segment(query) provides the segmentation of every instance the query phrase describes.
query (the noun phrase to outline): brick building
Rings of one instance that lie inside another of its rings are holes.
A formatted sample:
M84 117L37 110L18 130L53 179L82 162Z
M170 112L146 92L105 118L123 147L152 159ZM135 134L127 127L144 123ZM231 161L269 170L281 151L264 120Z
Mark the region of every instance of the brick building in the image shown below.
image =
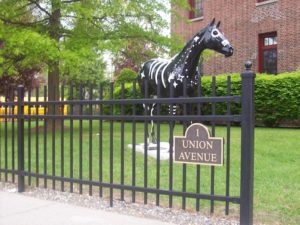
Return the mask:
M203 69L203 74L216 74L234 72L240 72L243 68L244 62L248 59L252 60L253 64L253 70L259 72L278 73L300 69L300 0L188 0L193 10L183 9L176 9L180 15L179 17L173 14L171 20L171 32L183 37L185 40L189 40L195 33L204 27L214 18L221 21L220 30L223 32L235 49L234 55L228 59L219 54L215 54L204 62Z

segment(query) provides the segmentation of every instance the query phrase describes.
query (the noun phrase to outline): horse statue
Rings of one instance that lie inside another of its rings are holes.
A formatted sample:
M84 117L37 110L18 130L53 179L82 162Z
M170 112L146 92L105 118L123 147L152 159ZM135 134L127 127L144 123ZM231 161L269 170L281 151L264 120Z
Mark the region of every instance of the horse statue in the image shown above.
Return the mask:
M184 89L183 85L186 84L186 94L189 98L195 96L195 90L198 84L200 74L198 69L198 65L201 53L206 49L210 49L220 53L228 57L233 55L233 48L229 41L225 37L223 33L219 29L220 21L215 25L215 19L213 19L210 24L199 32L190 40L187 43L180 53L169 59L164 59L160 58L152 59L142 64L142 66L138 76L138 83L141 89L142 93L145 93L145 89L147 88L149 96L156 96L158 86L161 86L161 97L169 97L170 88L173 84L174 96L171 97L179 97L183 96ZM156 144L156 139L153 121L150 122L152 123L151 130L151 142ZM146 108L150 112L150 116L152 116L156 106L156 104L152 104L152 106ZM172 115L176 114L176 106L169 107L169 114Z

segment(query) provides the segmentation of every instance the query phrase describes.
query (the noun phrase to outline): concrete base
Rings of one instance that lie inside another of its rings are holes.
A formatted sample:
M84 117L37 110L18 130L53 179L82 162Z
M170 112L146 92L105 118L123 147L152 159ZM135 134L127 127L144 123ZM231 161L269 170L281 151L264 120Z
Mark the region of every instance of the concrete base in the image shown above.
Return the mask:
M160 150L159 148L160 154L160 160L168 160L169 158L169 143L167 142L160 142ZM151 143L147 145L147 153L150 157L157 158L157 144ZM145 152L145 147L144 143L140 143L140 144L135 145L135 149L137 153L138 152L144 154ZM133 148L132 144L129 144L128 147L132 149Z

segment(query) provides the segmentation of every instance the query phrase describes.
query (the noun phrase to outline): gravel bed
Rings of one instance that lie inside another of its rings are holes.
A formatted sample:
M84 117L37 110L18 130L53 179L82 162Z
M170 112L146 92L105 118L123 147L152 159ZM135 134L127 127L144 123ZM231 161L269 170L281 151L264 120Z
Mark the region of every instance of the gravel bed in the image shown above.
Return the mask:
M193 224L202 225L238 225L240 222L226 218L208 217L204 216L199 213L194 213L186 211L166 208L154 206L149 204L147 205L136 203L127 203L126 201L122 201L114 200L114 207L109 207L109 201L105 199L100 198L96 196L82 195L75 193L57 191L49 189L37 188L27 188L23 195L38 198L40 199L54 201L84 207L103 210L128 215L147 218L155 219L166 222L175 224L184 225L195 225ZM15 184L0 182L0 191L11 192L17 192L17 187Z

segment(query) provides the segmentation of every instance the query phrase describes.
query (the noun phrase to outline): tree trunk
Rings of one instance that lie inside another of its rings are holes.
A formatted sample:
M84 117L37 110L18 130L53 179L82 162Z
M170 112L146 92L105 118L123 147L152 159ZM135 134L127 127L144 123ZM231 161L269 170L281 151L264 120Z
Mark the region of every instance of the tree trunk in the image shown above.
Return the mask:
M57 61L49 63L48 80L48 100L51 101L55 101L59 100L59 61ZM51 114L56 112L54 111L49 111Z
M59 58L58 58L48 62L48 100L51 101L58 101L59 99L59 78L60 74L59 67ZM52 0L51 3L52 8L51 13L49 28L49 33L51 38L56 41L56 42L59 47L60 32L61 22L60 24L61 16L61 1L59 0ZM51 115L57 115L59 114L59 110L58 106L52 105L51 104L48 108L48 114ZM51 129L54 124L56 128L59 128L60 120L50 119L47 124L48 129Z

